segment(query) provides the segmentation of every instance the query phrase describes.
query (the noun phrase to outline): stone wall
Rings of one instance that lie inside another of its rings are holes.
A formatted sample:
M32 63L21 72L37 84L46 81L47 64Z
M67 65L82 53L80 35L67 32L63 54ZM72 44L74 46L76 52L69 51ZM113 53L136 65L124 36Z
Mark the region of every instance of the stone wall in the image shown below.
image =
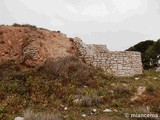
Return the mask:
M137 52L123 51L109 51L105 45L88 45L83 43L79 38L75 38L74 41L77 47L79 52L78 55L80 59L82 59L89 64L93 65L93 66L102 68L102 69L108 73L112 74L116 76L132 76L138 74L142 74L142 70L141 53Z

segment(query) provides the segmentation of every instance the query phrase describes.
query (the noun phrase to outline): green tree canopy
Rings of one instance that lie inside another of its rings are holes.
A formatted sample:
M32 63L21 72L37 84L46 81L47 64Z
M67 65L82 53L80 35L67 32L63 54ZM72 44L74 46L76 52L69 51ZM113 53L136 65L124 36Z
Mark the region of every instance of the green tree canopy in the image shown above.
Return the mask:
M157 62L159 58L156 56L160 55L160 39L156 41L156 42L152 40L149 40L143 41L133 46L126 50L127 51L136 51L141 52L142 56L142 61L144 69L148 69L153 68L157 66Z

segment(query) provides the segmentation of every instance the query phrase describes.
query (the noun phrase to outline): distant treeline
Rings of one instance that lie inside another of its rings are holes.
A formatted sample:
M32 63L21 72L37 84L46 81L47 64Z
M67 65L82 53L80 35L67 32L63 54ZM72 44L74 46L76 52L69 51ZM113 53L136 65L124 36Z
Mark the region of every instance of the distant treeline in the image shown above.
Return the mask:
M142 61L144 69L150 69L154 68L158 66L158 62L160 59L160 39L156 41L150 40L148 40L140 42L137 44L133 46L126 50L127 51L137 51L141 52L142 56Z

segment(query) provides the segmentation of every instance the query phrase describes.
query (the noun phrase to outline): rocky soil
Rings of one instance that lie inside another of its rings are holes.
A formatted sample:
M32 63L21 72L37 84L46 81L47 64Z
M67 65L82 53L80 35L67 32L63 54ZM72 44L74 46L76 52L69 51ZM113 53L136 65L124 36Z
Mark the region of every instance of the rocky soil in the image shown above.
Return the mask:
M51 58L65 57L65 56L74 54L75 50L71 39L67 38L65 34L60 33L60 31L50 31L42 28L38 28L34 26L28 25L21 25L15 24L12 26L0 26L0 63L2 63L8 61L15 61L24 65L28 67L34 67L38 65L41 65L46 59Z

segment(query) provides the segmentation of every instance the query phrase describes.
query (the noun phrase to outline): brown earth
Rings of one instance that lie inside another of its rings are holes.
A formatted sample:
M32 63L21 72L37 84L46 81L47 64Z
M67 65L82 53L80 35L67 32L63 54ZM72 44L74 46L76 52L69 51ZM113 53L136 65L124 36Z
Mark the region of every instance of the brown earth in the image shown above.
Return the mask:
M15 24L12 26L3 26L5 25L0 26L0 63L2 63L8 61L14 61L19 63L28 67L33 67L43 64L46 59L51 58L55 58L62 57L74 54L75 52L75 47L74 47L72 39L68 38L67 38L65 34L60 33L60 31L50 31L42 28L38 28L34 26L28 25L21 25Z

